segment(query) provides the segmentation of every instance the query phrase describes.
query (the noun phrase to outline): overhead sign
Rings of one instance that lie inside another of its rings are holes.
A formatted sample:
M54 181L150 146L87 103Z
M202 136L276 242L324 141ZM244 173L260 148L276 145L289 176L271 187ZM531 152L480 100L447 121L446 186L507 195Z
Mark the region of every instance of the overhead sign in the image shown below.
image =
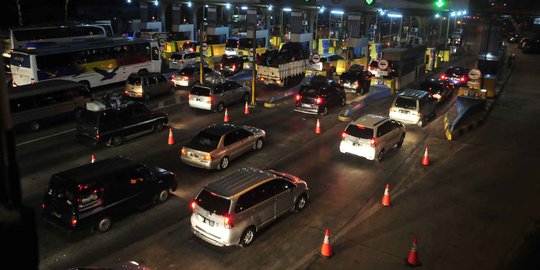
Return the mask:
M312 60L314 63L318 63L320 60L320 55L318 54L313 54L312 56Z
M203 43L202 45L202 49L205 51L207 51L208 47L207 43Z
M379 68L384 70L388 68L388 64L389 64L387 60L380 60L378 64L378 66Z
M468 74L469 78L469 79L473 80L477 80L480 79L481 75L481 71L478 69L471 69Z

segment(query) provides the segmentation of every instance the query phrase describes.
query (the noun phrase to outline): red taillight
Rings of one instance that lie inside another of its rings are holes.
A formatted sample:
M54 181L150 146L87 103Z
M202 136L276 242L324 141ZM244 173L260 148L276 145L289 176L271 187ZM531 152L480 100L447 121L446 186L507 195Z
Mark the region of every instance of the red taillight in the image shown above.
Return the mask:
M96 134L95 137L97 139L101 138L100 137L100 134Z
M319 97L316 99L316 104L318 104L319 105L323 103L323 99Z
M195 210L196 206L197 208L197 203L195 200L191 202L191 206L192 210Z
M209 153L205 154L204 159L204 160L211 161L212 159L211 155Z
M446 78L446 76L445 75L441 75L440 79L441 77L441 80L445 80Z
M42 203L42 209L45 209L46 207L46 205L43 201Z
M188 99L191 99L192 95L191 93L189 94L188 95Z
M77 222L78 222L76 216L72 216L71 218L71 222L72 226L76 226Z
M229 229L233 227L232 220L229 216L224 216L224 227Z
M377 141L375 137L370 140L370 145L373 147L375 147L377 143Z
M182 147L181 150L181 155L184 156L187 154L187 151L185 147Z
M296 101L300 101L301 99L301 95L299 94L298 93L295 97Z
M233 64L232 68L233 72L237 67L237 65L235 64Z
M213 100L213 96L209 96L208 99L208 103L211 104L212 104Z
M188 76L184 76L183 75L182 80L188 81L189 79L189 77Z
M465 81L465 77L463 75L460 79L461 82L464 82Z
M341 134L341 137L344 138L348 135L347 134L344 130Z

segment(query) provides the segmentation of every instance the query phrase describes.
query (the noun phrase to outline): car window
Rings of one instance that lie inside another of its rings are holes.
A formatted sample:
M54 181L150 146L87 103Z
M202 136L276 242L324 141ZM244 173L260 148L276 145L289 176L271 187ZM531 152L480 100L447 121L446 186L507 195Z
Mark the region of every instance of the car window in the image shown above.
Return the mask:
M157 78L152 76L153 77L146 78L148 79L148 83L151 84L156 84L157 82Z
M149 114L149 110L143 105L141 103L141 106L135 106L133 109L134 115L137 116L143 116Z
M249 131L244 129L240 129L236 131L237 133L238 138L239 136L239 140L242 140L249 137L253 135L254 134Z
M201 96L210 96L210 89L208 87L194 86L190 92L191 94Z
M62 90L64 91L59 91L54 93L54 98L55 102L62 102L71 101L73 98L73 94L71 90Z
M203 130L192 139L191 143L197 146L209 147L209 148L213 149L217 149L221 136L212 133L207 130Z
M260 195L259 192L260 191L256 188L245 193L240 196L235 207L235 212L239 213L254 206L263 201L263 199Z
M293 188L294 186L291 182L284 179L278 178L279 179L275 179L269 182L271 184L274 191L273 193L276 195L281 193L285 191Z
M397 97L394 103L394 106L407 109L416 109L417 105L416 103L416 99L404 97Z
M384 123L377 129L377 137L381 137L383 136L392 130L392 126L390 122L388 121Z
M392 123L393 128L399 128L401 126L399 122L398 124L398 122L394 120L390 120L391 125Z
M365 139L371 139L374 137L374 133L373 129L366 127L362 125L357 125L351 124L349 125L348 125L345 131L347 134L358 138Z
M224 140L224 146L228 146L233 144L243 139L239 133L238 130L234 130L236 131L232 131L226 134Z
M224 86L222 85L217 85L219 86L215 86L213 90L213 93L216 94L222 94L224 91Z
M204 188L198 195L195 200L196 200L197 205L210 212L214 214L221 215L228 214L230 207L231 201L208 191Z

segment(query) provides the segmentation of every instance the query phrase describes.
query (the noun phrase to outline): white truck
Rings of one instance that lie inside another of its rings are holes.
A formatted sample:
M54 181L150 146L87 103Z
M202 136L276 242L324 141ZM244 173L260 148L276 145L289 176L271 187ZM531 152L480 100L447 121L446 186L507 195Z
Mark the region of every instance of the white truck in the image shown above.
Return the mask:
M306 69L309 64L309 52L304 48L304 44L295 42L290 42L283 45L279 51L274 50L268 51L259 57L257 72L257 76L259 80L266 84L274 84L280 87L284 86L292 79L305 76Z

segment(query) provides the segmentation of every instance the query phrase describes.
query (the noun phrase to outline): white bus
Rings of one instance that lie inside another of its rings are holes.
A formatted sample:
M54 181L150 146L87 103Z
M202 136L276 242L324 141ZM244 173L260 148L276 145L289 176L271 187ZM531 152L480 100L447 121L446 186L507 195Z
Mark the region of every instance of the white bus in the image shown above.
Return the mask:
M66 43L61 45L34 49L14 49L11 55L10 65L12 76L12 83L14 87L52 79L62 79L80 82L91 88L118 82L125 81L130 74L136 72L161 72L161 59L157 40L144 39L108 38L89 42Z
M44 45L56 44L68 42L83 41L104 38L109 36L109 30L105 26L96 24L74 24L70 25L42 26L34 27L16 28L10 29L11 49L20 49L35 48Z

